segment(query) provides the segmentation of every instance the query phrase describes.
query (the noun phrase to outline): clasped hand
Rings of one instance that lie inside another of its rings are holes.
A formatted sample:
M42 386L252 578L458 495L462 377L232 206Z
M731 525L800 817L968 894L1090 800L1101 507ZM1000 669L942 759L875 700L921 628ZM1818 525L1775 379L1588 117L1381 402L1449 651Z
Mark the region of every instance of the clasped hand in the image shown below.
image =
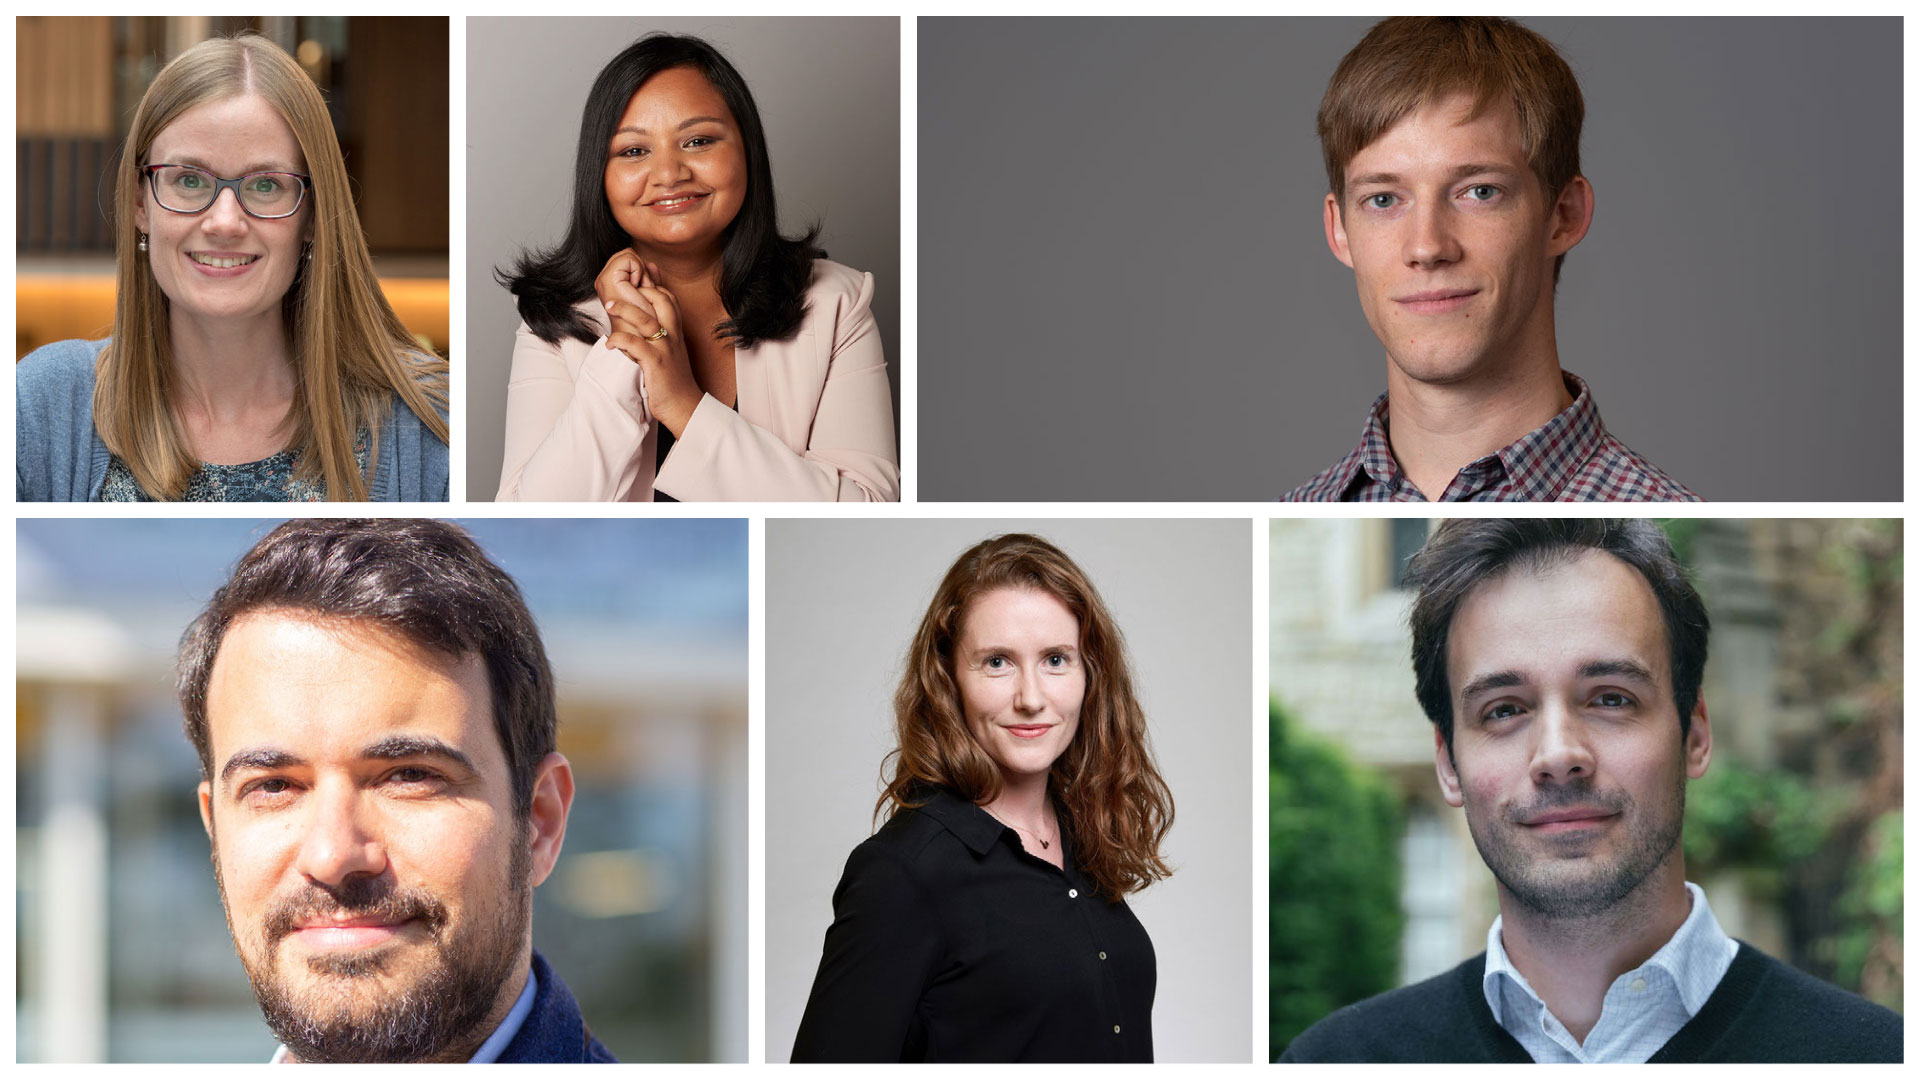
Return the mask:
M703 393L694 376L683 336L677 300L661 283L657 265L644 262L632 248L614 254L594 283L595 291L612 323L606 345L621 352L638 364L649 411L678 439L700 401Z

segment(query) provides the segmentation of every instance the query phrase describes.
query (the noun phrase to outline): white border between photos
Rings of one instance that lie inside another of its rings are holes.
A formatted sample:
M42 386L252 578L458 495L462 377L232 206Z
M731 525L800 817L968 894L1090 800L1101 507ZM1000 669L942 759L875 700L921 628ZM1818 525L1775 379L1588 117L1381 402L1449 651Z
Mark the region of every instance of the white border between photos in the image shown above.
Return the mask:
M747 1062L717 1066L649 1065L648 1072L670 1076L754 1076L781 1060L789 1033L765 1032L765 816L766 744L764 567L767 518L993 519L1047 517L1066 519L1240 518L1247 520L1253 589L1249 772L1255 793L1264 793L1268 646L1268 524L1273 518L1434 517L1428 504L1376 504L1348 507L1313 504L1228 503L922 504L917 502L917 17L901 17L901 431L904 504L889 506L752 503L727 505L661 504L648 507L649 517L744 517L749 526L749 730ZM451 405L455 417L466 416L466 298L466 16L453 14L449 26L450 96L450 354L455 358ZM604 505L467 502L466 430L457 418L451 445L451 503L376 506L328 504L300 511L309 516L424 516L516 518L604 518L633 516L632 508ZM1730 503L1634 505L1644 517L1904 518L1916 490L1916 456L1910 420L1920 408L1920 391L1911 375L1904 387L1903 503ZM1253 953L1248 959L1250 1038L1245 1065L1226 1067L1243 1076L1266 1058L1267 877L1256 872L1250 912ZM1447 507L1447 516L1618 516L1619 506L1466 504ZM1913 258L1920 216L1908 211L1903 220L1905 308L1904 356L1917 355L1914 292L1920 273ZM1863 229L1876 226L1877 177L1856 182L1837 161L1833 192L1808 192L1808 198L1849 198L1859 203ZM149 506L140 517L260 518L276 516L268 505ZM88 504L14 505L13 519L125 517L114 508ZM1919 102L1910 69L1903 90L1907 126L1901 197L1912 192L1920 155L1911 136ZM449 5L345 5L348 13L443 15ZM1031 13L1021 4L931 5L956 14ZM725 14L790 14L792 8L763 1L721 6ZM895 14L882 4L826 5L807 14ZM143 1069L143 1076L199 1077L207 1066L165 1065ZM1083 2L1057 6L1063 14L1142 11L1135 3L1098 8ZM1266 829L1256 827L1248 856L1258 868L1266 866ZM1902 25L1906 56L1920 55L1920 22ZM14 566L17 530L8 527L0 539L0 556ZM1106 1076L1114 1069L1048 1068L1048 1076ZM1909 650L1902 659L1905 685L1915 686L1920 664ZM0 230L9 251L16 242L16 216L7 214ZM16 795L11 745L3 788L10 805ZM11 292L16 268L10 258L0 273L0 286ZM5 146L6 177L15 177L16 142ZM5 56L15 55L15 19L4 30ZM11 116L16 85L9 78L0 93ZM1467 1077L1464 1066L1438 1066L1437 1077ZM590 4L578 14L617 14L611 4ZM1905 900L1909 926L1916 906L1910 873ZM1920 548L1910 530L1903 540L1908 563ZM16 962L16 938L8 934L0 951ZM1376 6L1336 3L1342 13L1371 12ZM15 1045L15 1016L4 1020L6 1044ZM10 602L16 599L16 577L9 571L4 589ZM9 832L9 874L17 867L14 833ZM1586 11L1618 13L1618 6L1573 5ZM1698 198L1710 198L1710 183L1695 177ZM3 900L7 915L16 918L14 889ZM1872 4L1874 13L1902 14L1893 4ZM1247 812L1265 819L1264 794ZM1708 7L1745 14L1748 10L1717 3ZM4 426L12 433L15 413L8 407ZM1920 1039L1908 1033L1909 1059ZM60 1066L15 1065L25 1072ZM405 1068L376 1065L376 1075ZM1911 770L1916 752L1908 747L1906 765ZM1246 13L1242 5L1230 5L1225 13ZM10 306L5 325L17 326Z

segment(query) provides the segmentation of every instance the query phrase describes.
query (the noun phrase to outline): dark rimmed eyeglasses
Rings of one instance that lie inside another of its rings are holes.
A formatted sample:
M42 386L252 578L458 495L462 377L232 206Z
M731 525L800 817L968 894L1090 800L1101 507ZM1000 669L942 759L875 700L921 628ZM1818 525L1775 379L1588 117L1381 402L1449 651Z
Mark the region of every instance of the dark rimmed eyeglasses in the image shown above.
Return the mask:
M288 172L267 171L250 173L238 178L221 178L203 169L179 164L156 164L146 166L143 171L149 181L155 201L164 209L181 214L198 214L212 206L221 191L231 188L246 214L259 219L277 219L291 216L300 208L311 182L310 176Z

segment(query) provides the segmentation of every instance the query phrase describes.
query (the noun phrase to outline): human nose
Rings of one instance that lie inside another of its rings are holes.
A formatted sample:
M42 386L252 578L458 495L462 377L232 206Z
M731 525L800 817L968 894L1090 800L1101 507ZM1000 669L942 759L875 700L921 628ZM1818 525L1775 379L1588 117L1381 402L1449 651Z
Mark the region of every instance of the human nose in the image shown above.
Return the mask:
M1411 216L1411 231L1408 237L1407 258L1409 265L1426 268L1459 261L1460 252L1449 212L1442 199L1426 197L1415 204Z
M667 147L654 154L651 162L653 169L652 181L660 187L671 188L683 180L691 177L691 171L686 157L677 147Z
M1030 667L1022 670L1016 681L1013 705L1016 711L1025 714L1036 714L1044 708L1044 698L1041 691L1041 672Z
M248 217L240 203L238 192L232 189L225 189L218 192L213 202L201 215L201 228L211 232L231 233L245 231Z
M1592 779L1595 763L1587 727L1570 709L1553 702L1541 710L1534 725L1535 739L1532 772L1535 783L1543 785L1560 785L1579 779Z
M387 867L385 848L376 825L354 786L342 783L327 789L317 789L309 796L308 805L310 813L301 842L297 869L305 876L323 885L338 885L355 876L381 874Z

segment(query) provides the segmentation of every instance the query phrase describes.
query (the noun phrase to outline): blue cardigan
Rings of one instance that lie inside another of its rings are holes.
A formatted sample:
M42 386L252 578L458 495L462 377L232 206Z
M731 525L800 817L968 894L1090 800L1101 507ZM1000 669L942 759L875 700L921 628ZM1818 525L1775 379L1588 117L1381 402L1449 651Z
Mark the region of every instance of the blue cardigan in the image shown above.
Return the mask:
M16 367L16 493L18 501L95 501L101 496L111 455L93 427L92 410L96 358L107 341L68 340L47 345L26 356ZM449 449L396 396L379 438L378 457L368 493L373 501L447 501L449 489Z

